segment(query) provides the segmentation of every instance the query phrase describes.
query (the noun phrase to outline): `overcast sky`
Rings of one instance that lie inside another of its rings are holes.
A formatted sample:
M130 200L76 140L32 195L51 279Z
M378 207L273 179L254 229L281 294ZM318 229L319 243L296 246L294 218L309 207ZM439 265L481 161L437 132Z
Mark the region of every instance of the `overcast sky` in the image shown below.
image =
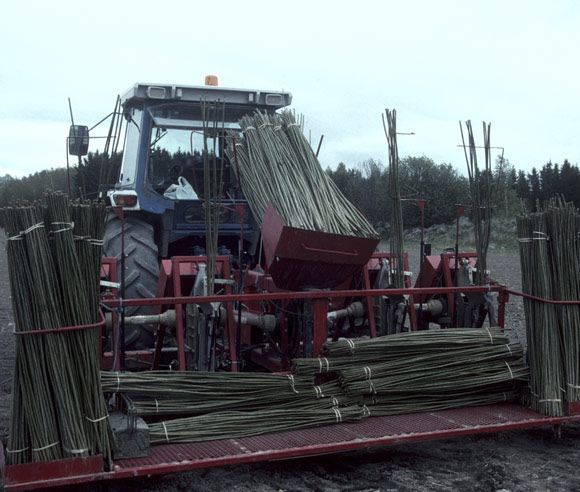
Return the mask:
M206 74L217 74L220 86L256 89L284 89L293 93L293 108L305 115L306 133L311 132L314 147L324 133L320 158L322 165L334 167L341 161L350 167L370 158L389 161L380 115L388 108L397 110L399 131L416 135L399 137L399 155L428 156L438 163L451 163L463 173L465 168L458 121L472 120L478 141L482 142L481 121L492 122L491 145L505 147L505 156L518 169L541 168L547 161L580 163L580 70L578 60L580 41L580 4L579 0L395 1L226 1L118 1L76 2L31 0L3 5L0 23L0 174L23 175L66 164L65 143L70 119L67 98L71 98L76 122L92 126L113 109L116 96L137 82L202 85Z

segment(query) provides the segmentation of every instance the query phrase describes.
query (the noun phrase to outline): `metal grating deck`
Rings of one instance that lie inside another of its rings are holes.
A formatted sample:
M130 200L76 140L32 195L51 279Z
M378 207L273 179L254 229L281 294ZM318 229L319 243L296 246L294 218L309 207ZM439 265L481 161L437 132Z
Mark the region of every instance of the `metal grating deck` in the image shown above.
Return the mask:
M568 417L546 417L524 407L512 403L383 417L371 417L356 423L350 423L243 438L195 443L153 446L147 458L116 460L112 471L103 471L100 457L80 458L51 462L12 466L4 468L4 489L13 491L57 486L101 480L125 478L235 464L307 456L407 442L445 438L479 433L553 425L569 421L580 421L580 412Z
M544 426L580 419L579 415L568 417L545 417L532 410L513 404L501 404L413 414L368 418L356 423L343 424L250 437L197 443L155 446L151 448L149 456L145 458L121 460L116 462L114 474L121 476L138 474L157 473L231 464L312 455L399 443L521 428Z

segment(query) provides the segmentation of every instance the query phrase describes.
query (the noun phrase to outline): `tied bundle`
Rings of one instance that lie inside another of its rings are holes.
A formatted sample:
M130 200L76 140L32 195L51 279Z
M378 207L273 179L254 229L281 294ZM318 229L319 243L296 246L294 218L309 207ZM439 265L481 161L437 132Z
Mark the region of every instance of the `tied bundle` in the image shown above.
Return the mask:
M97 322L102 230L104 226L105 210L102 204L70 204L65 194L55 193L46 196L45 204L23 205L5 208L3 214L8 239L7 248L10 281L17 338L15 375L13 389L11 426L7 450L7 465L101 454L107 461L111 458L113 442L106 405L101 393L99 375L98 328L58 331L62 327L89 325ZM85 229L78 237L71 216L75 207L87 207Z
M517 217L517 225L521 267L523 292L540 299L524 298L528 348L527 352L531 374L530 388L532 408L544 414L558 416L565 415L565 402L580 402L580 308L577 303L580 299L580 267L578 243L580 231L580 215L572 203L565 203L561 198L554 198L545 205L544 209L536 213L525 213ZM541 300L570 301L570 304L548 304Z
M325 344L323 357L316 359L294 359L293 365L294 374L281 375L258 373L219 373L156 371L135 374L103 372L101 376L104 392L123 393L130 399L135 410L149 422L151 442L155 444L201 441L241 437L354 421L373 415L386 415L427 411L516 400L529 374L523 362L521 345L511 342L499 329L455 329L407 333L371 339L342 340ZM181 418L166 419L172 415L181 415Z
M193 442L242 437L323 425L331 423L356 421L364 416L364 410L354 399L346 400L337 381L314 386L313 379L295 376L258 373L238 373L151 371L137 374L102 372L101 376L104 392L120 392L128 396L137 413L151 422L149 426L152 444L161 443ZM184 415L180 418L158 421L171 415Z
M290 111L284 111L280 114L256 113L252 116L245 116L239 122L245 137L240 140L234 132L229 134L231 144L226 150L231 161L236 162L239 167L241 186L255 218L260 223L269 203L273 205L284 225L301 229L368 238L378 238L377 233L359 211L344 196L333 182L322 169L315 154L303 134L301 126Z
M328 341L323 348L323 356L318 359L294 359L293 364L294 371L302 375L333 374L340 381L344 394L349 398L361 399L372 415L386 415L417 412L517 400L521 385L528 377L528 372L522 359L523 352L520 344L512 343L499 329L485 329L457 329L425 331L397 334L373 339Z

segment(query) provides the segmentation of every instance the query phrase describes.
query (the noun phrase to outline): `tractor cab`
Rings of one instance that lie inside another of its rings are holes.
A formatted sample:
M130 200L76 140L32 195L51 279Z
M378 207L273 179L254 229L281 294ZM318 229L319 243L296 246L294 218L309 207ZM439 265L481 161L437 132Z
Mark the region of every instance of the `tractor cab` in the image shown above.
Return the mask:
M161 259L184 255L205 255L206 233L204 199L210 199L208 188L212 185L220 191L211 198L211 207L219 207L217 254L230 256L235 263L241 251L247 251L258 243L258 232L242 193L235 159L228 159L225 154L226 145L235 146L236 135L240 135L239 119L256 111L272 113L290 104L292 96L288 92L222 88L217 86L217 79L209 75L204 86L189 86L146 84L136 84L120 98L126 125L123 159L117 183L107 196L111 206L122 208L123 216L111 215L106 225L103 250L105 256L124 260L124 271L129 272L125 281L125 298L140 298L156 295ZM140 348L152 347L154 331L147 326L127 329L126 337L127 347ZM127 314L149 314L152 308L142 307Z
M112 205L123 207L125 214L146 220L155 226L155 237L161 258L173 254L190 254L193 247L203 245L204 230L202 202L205 196L204 158L212 161L220 184L222 211L220 215L220 236L224 236L224 246L230 249L239 237L242 222L248 225L250 219L246 210L245 222L236 206L244 202L235 163L225 157L224 148L231 144L240 128L238 122L240 118L255 111L273 112L290 104L292 94L285 92L219 88L215 77L208 76L205 82L214 85L188 86L137 84L122 96L121 102L127 127L122 165L118 181L108 196ZM183 240L197 238L194 242Z

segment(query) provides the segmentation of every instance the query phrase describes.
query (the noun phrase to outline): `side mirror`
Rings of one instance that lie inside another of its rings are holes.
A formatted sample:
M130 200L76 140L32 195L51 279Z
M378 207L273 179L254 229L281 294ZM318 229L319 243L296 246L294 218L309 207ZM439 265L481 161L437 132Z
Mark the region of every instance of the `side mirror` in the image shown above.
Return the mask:
M68 151L70 155L81 156L87 155L89 146L89 130L87 126L75 125L70 126L68 141Z

